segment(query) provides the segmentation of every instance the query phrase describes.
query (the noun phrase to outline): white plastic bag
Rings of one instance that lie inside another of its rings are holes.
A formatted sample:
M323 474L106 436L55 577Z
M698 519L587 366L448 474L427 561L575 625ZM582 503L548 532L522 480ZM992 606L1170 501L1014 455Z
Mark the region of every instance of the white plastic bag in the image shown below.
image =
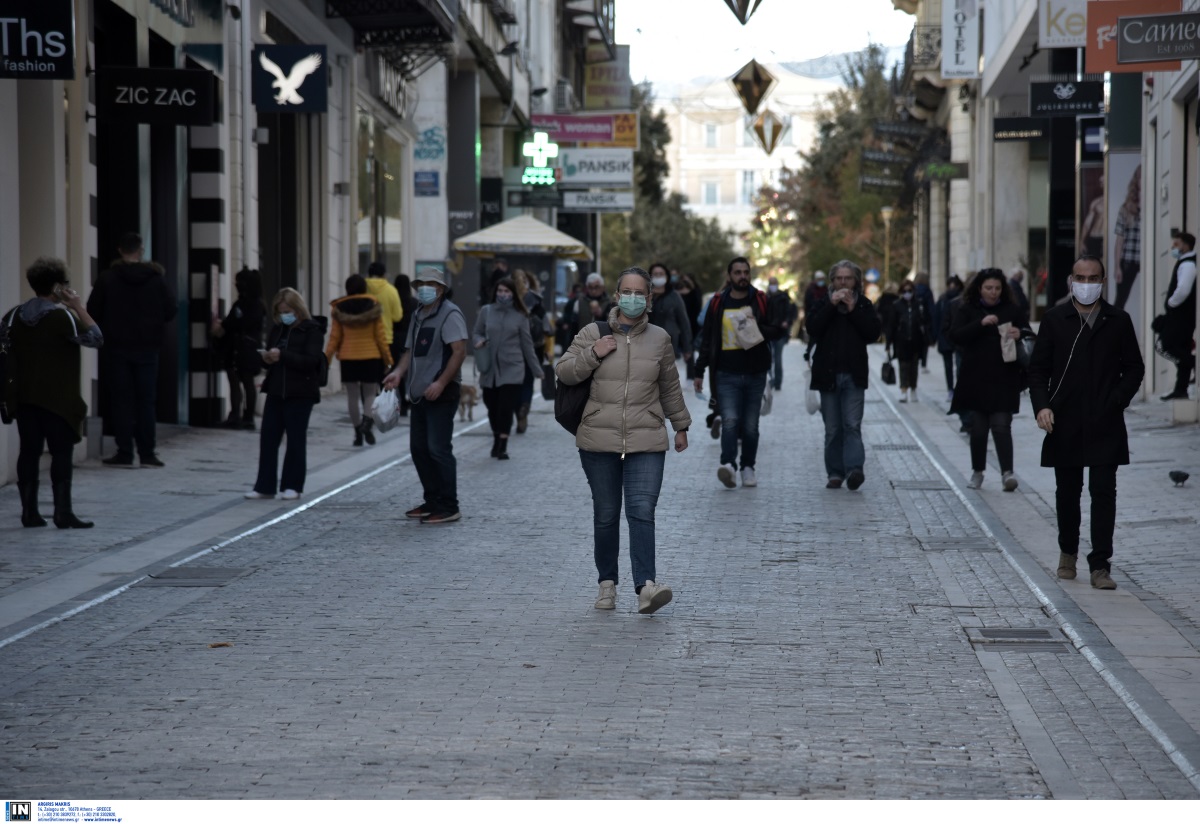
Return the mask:
M386 432L395 427L399 422L399 400L394 389L382 391L375 399L372 408L372 417L374 418L375 426L380 432Z
M762 400L761 411L761 415L765 416L770 414L773 404L773 388L769 383L765 389Z
M816 414L820 409L820 395L818 391L811 389L811 369L806 369L804 373L804 380L806 387L805 401L806 407L806 411L811 415Z

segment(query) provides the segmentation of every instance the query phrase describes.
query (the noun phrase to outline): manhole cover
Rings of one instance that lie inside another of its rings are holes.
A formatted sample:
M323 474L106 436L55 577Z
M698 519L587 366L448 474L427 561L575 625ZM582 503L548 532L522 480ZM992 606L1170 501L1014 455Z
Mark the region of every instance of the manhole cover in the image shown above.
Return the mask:
M249 574L255 570L252 568L186 567L169 568L152 574L135 586L208 587L220 587L231 581Z

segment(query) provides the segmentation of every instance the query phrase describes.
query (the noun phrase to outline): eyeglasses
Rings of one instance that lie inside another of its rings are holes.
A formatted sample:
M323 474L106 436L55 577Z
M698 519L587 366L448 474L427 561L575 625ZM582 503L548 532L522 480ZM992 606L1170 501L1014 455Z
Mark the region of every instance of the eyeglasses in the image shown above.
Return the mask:
M619 296L624 297L647 297L648 293L643 291L639 291L628 289L619 291Z

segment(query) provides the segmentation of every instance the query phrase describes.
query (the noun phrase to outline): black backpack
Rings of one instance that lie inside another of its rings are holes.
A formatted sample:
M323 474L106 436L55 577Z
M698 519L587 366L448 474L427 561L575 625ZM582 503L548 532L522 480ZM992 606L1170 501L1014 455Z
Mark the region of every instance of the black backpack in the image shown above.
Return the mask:
M554 400L554 410L555 420L565 429L573 435L577 434L590 393L592 378L590 377L575 385L567 385L557 378ZM606 321L596 321L601 337L611 335L611 328Z
M4 424L11 424L15 418L15 409L9 409L6 400L7 389L9 384L16 379L9 363L9 356L13 346L10 334L10 329L20 305L0 318L0 421Z

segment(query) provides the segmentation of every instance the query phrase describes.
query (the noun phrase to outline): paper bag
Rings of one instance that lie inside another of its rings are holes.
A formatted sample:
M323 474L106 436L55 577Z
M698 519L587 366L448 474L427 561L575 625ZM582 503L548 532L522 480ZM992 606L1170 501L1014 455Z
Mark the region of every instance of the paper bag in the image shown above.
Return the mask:
M1008 363L1015 362L1017 358L1016 340L1009 337L1009 333L1014 328L1011 322L1006 322L998 325L997 329L1001 337L1001 343L1002 361Z

